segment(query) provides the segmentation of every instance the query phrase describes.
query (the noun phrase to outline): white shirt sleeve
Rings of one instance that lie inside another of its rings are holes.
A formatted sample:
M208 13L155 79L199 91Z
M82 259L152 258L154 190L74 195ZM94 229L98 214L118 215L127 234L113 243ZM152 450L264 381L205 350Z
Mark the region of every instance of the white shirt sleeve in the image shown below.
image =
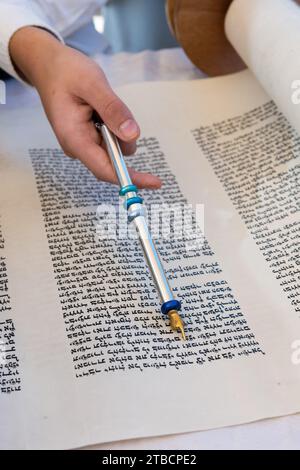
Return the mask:
M9 52L9 42L14 33L24 26L35 26L44 28L48 30L58 37L58 39L62 41L61 36L51 24L51 23L39 8L35 6L33 2L29 0L0 0L0 68L6 71L10 75L20 80L21 79L14 67Z

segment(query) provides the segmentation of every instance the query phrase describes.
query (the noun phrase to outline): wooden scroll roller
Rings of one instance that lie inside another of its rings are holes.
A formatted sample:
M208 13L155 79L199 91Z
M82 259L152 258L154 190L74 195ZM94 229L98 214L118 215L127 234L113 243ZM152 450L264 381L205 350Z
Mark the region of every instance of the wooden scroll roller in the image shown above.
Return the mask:
M224 22L226 14L232 0L167 0L166 7L168 22L171 30L189 58L199 69L211 76L223 75L239 71L246 67L243 61L226 38L224 27Z

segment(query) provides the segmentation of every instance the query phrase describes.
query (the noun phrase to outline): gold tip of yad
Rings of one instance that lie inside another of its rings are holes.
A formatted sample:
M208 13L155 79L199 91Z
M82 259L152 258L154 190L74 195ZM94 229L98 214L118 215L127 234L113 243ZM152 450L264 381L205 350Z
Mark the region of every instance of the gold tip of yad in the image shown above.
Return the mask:
M170 325L173 330L178 331L180 332L183 340L186 340L186 337L184 329L184 323L180 316L176 310L170 310L168 313L168 314L170 321Z

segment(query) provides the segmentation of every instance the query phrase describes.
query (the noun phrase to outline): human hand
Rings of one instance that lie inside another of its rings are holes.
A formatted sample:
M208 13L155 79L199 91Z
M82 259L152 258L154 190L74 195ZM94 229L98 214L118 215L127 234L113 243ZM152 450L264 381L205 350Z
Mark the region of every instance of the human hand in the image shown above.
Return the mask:
M77 51L62 44L50 32L34 27L25 27L16 32L10 42L10 53L14 64L27 81L36 87L41 98L46 114L60 144L66 155L80 160L95 176L101 180L117 184L117 179L109 158L104 147L101 137L94 127L92 116L94 109L99 114L104 122L118 136L124 155L130 155L134 153L136 148L136 140L139 136L140 130L131 112L112 90L102 70L93 60ZM133 183L142 188L157 188L161 186L159 178L148 173L141 173L129 168Z

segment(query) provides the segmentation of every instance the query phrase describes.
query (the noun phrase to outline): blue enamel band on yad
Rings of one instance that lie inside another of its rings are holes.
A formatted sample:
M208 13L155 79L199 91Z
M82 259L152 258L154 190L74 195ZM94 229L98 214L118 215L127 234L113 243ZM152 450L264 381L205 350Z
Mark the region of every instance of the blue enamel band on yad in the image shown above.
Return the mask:
M137 193L138 191L137 187L134 185L133 184L125 186L120 189L119 194L121 196L125 196L127 193L132 192L133 192Z
M141 204L143 203L143 199L141 197L137 196L129 198L125 201L126 207L128 210L130 206L134 204Z
M180 311L181 307L181 302L175 299L174 300L170 300L163 303L161 307L161 310L162 314L168 314L169 311L173 310Z

